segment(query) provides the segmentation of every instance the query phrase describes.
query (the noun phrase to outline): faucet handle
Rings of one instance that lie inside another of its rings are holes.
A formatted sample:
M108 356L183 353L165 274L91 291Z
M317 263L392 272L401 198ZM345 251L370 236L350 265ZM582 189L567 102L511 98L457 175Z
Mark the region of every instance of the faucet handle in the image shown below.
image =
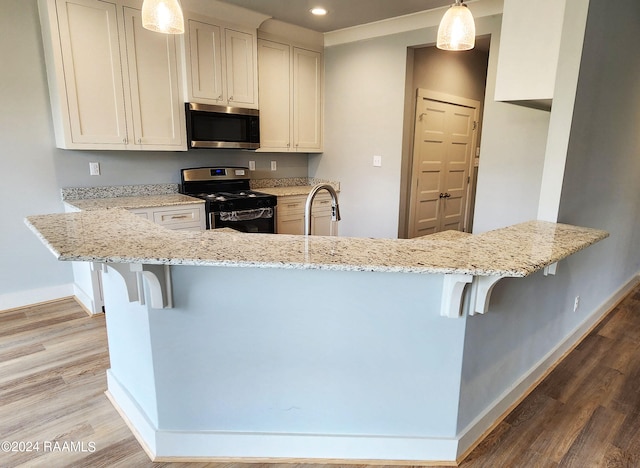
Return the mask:
M338 203L335 203L335 205L332 205L332 221L340 221L341 217L340 216L339 206Z

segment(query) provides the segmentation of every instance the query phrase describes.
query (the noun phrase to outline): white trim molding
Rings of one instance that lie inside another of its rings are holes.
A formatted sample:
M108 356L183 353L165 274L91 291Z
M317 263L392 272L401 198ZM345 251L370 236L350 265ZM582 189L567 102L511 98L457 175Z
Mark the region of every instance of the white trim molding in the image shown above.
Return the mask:
M69 283L50 287L33 289L0 295L0 311L34 305L40 303L57 300L67 297L74 296L74 288L72 283Z
M455 438L401 437L390 436L287 433L230 432L216 431L173 431L156 427L135 400L121 384L111 371L107 371L108 389L106 395L130 428L140 444L153 461L160 462L180 461L217 462L233 460L240 462L249 460L266 462L299 460L303 459L309 462L324 463L329 459L350 463L366 461L371 465L392 460L396 463L401 460L406 465L421 464L455 465L458 442Z

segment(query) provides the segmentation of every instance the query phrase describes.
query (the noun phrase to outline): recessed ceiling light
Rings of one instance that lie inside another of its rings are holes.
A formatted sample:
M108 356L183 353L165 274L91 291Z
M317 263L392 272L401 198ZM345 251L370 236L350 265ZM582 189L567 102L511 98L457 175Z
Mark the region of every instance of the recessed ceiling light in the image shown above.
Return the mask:
M313 15L322 16L327 14L327 10L325 8L319 7L315 7L310 10L310 11Z

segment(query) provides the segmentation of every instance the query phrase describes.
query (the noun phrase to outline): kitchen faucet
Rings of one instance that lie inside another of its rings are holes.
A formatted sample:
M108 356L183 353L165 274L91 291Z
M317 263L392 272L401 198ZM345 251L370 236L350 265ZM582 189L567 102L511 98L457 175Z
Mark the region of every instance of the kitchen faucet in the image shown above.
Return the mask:
M315 197L320 190L327 190L332 198L332 221L340 221L340 217L338 201L338 197L336 192L332 185L328 184L316 184L311 190L307 198L305 208L305 235L307 236L311 234L311 224L312 220L311 216L312 208L312 204Z

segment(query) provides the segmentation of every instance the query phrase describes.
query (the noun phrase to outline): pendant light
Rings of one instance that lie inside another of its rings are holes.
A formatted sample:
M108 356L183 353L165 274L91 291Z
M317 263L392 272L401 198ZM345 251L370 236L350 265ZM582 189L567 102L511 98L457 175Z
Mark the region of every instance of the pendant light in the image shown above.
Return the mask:
M180 34L184 33L184 22L182 10L178 0L144 0L142 7L142 21L143 27L149 30L169 34Z
M475 25L473 17L468 7L464 4L462 0L456 0L445 13L439 25L436 47L440 49L455 51L468 50L473 48L475 44Z

